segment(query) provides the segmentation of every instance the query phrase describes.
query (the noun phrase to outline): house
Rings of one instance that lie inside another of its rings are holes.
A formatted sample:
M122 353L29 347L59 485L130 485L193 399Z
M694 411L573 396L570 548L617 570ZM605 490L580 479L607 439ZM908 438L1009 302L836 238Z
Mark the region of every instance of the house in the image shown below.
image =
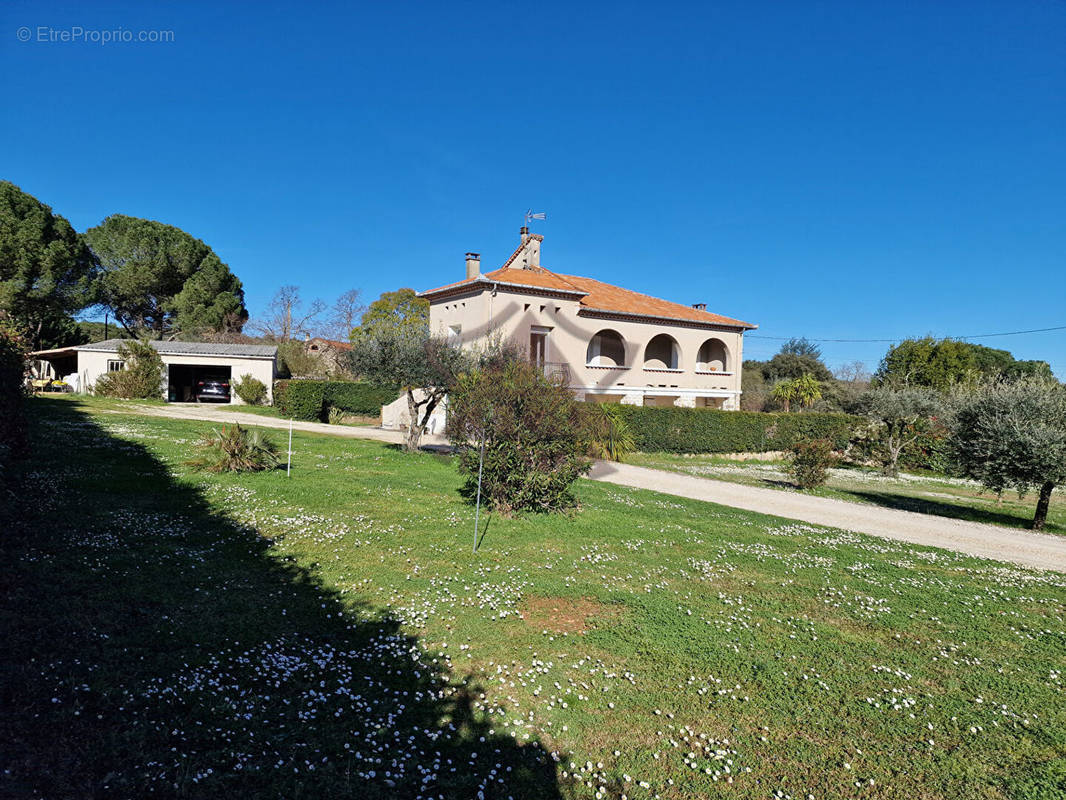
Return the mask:
M320 337L315 337L305 340L305 351L308 355L318 358L326 372L330 374L343 374L349 371L346 355L352 348L351 342L336 340L331 340Z
M708 311L704 302L686 306L589 278L555 272L541 265L542 236L521 228L519 246L499 269L482 274L478 253L466 253L466 279L419 293L430 302L430 328L466 346L483 345L496 335L519 344L546 373L560 377L581 400L655 406L702 407L735 410L740 408L743 334L757 325Z
M161 397L172 402L190 402L196 382L205 378L233 380L249 374L267 386L268 400L272 401L273 382L276 376L277 347L270 345L167 341L150 341L150 345L157 350L164 364L164 379L159 391ZM63 379L75 392L90 392L98 379L106 373L123 369L125 365L118 351L120 345L127 340L111 339L102 342L33 352L29 355L35 361L34 372L37 377ZM231 403L241 403L235 393L231 393Z

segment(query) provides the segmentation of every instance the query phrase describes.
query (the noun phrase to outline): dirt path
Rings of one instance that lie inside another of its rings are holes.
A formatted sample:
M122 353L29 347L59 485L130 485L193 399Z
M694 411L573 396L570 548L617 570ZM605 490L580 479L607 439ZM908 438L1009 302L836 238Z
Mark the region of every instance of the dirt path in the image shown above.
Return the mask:
M1066 572L1066 537L1042 534L977 523L790 492L749 486L617 463L597 462L590 476L597 480L660 492L891 539L952 550L970 555L1010 562L1029 567Z
M135 413L181 419L203 420L226 423L237 423L250 427L254 426L288 430L290 425L289 420L245 412L225 410L217 406L185 404L169 404L165 406L139 406ZM401 443L404 437L401 432L366 426L329 425L325 423L292 421L293 430L351 438L366 439L396 444ZM422 438L423 446L439 447L447 445L447 440L442 436L426 435Z
M1040 534L1007 528L796 493L748 486L636 466L597 461L590 476L596 480L659 492L871 535L889 539L942 548L976 556L1014 563L1028 567L1066 572L1066 537ZM196 419L288 430L288 420L197 405L140 406L136 413L184 419ZM402 441L402 433L373 427L342 426L297 421L292 424L294 430L395 443ZM448 442L441 436L424 436L423 445L442 447Z

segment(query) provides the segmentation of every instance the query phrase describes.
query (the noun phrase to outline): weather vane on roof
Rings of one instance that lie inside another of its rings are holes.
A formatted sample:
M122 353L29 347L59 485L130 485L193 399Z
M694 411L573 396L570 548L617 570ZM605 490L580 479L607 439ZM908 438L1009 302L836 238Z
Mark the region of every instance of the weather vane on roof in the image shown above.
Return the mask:
M527 228L532 220L546 220L546 212L533 212L531 208L525 213L524 218L525 225Z

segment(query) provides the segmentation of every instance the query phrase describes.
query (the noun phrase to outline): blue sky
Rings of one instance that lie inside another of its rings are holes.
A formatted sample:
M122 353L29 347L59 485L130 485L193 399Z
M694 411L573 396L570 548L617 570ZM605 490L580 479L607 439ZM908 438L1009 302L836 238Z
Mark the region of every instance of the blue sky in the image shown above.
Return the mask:
M253 314L285 283L299 284L308 299L359 287L368 299L404 284L422 289L462 278L464 251L479 251L488 270L512 252L525 209L547 210L543 263L556 271L585 275L756 322L761 336L857 339L979 334L1066 325L1066 6L1046 0L1000 2L460 3L5 3L0 10L0 74L5 75L0 134L0 173L84 229L117 212L174 223L210 244L243 280ZM87 30L171 30L171 43L37 42L40 27L61 31L74 26ZM977 340L1049 362L1066 377L1066 331ZM822 347L830 366L857 359L875 367L886 344L825 342ZM780 342L750 337L744 355L768 358Z

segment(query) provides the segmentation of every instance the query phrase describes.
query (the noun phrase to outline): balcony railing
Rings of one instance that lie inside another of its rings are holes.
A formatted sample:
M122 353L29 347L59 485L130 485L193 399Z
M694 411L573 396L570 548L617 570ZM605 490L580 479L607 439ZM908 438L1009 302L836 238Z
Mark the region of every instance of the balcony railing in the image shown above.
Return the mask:
M552 380L559 380L569 385L571 378L570 366L564 362L540 362L536 364L543 372L546 377Z

